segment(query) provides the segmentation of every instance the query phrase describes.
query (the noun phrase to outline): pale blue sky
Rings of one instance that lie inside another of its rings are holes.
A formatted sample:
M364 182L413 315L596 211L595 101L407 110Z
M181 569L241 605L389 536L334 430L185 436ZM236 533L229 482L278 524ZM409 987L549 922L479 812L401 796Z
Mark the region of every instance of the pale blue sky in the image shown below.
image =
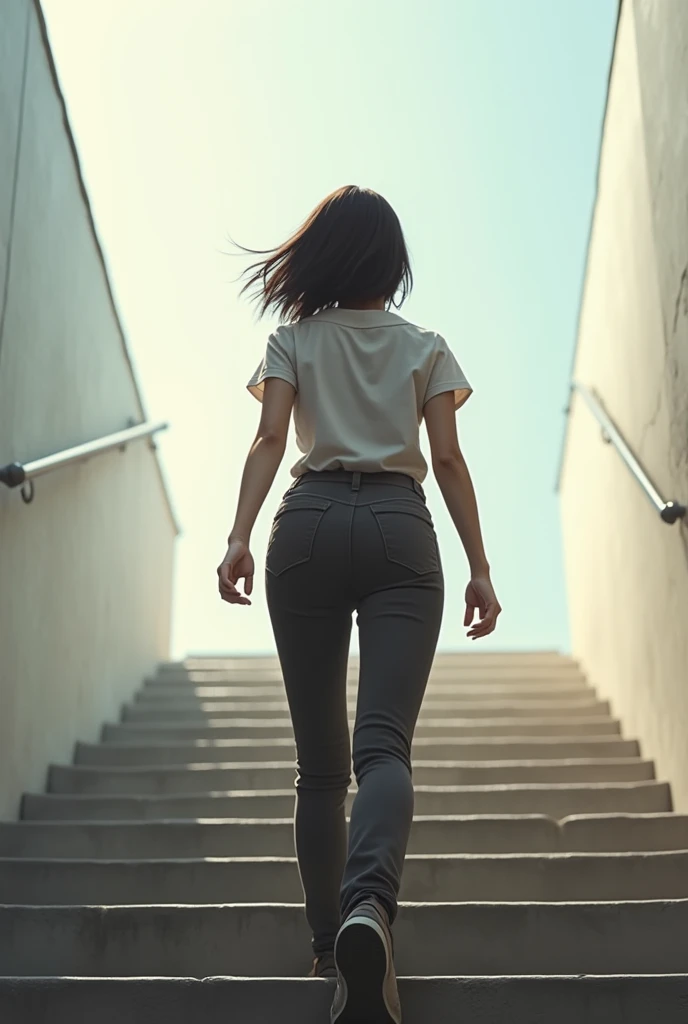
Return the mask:
M617 0L243 0L43 0L51 39L112 280L149 413L173 424L160 448L183 531L177 554L173 652L273 650L261 579L269 523L297 454L292 443L257 525L253 545L259 568L252 608L229 608L217 597L215 568L224 551L243 463L257 424L260 405L244 390L274 322L257 323L232 282L240 265L222 253L229 234L253 248L275 245L332 189L347 182L374 187L391 200L402 220L414 263L416 288L403 313L447 336L476 392L459 416L460 437L476 484L487 547L504 612L497 632L481 650L569 647L555 478L591 210ZM436 521L448 585L440 649L469 647L462 624L466 561L433 479L425 487Z

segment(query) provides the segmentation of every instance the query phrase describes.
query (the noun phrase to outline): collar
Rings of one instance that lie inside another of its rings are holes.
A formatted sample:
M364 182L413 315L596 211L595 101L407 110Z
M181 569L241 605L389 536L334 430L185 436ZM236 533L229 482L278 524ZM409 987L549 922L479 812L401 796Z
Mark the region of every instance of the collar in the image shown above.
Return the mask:
M409 323L404 318L395 313L383 310L357 309L347 309L336 307L319 311L313 316L305 319L312 321L322 321L340 324L344 326L366 328L392 326Z

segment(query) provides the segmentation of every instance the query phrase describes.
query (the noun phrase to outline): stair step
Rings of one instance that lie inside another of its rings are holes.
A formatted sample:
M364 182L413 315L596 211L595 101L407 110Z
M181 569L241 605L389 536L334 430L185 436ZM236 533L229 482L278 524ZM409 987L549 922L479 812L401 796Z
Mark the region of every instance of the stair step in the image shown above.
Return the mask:
M654 763L637 758L570 759L519 761L415 761L413 767L414 784L482 785L527 782L609 782L650 780L654 778ZM200 774L203 779L203 789L210 790L286 788L295 784L296 770L294 762L249 762L218 766L207 765L190 772L183 766L165 769L167 782L164 792L182 792L187 788L197 791ZM118 767L112 773L116 784L122 783L122 772L129 772L135 786L138 781L155 777L160 769L148 766ZM58 769L62 772L76 774L83 770L99 770L108 766L95 767L78 765ZM127 792L144 792L149 790L128 789Z
M543 665L500 667L481 666L476 664L472 667L456 668L434 665L429 676L428 683L449 681L461 683L479 683L504 684L537 681L552 683L564 680L581 680L585 677L576 665ZM151 680L171 684L241 682L245 684L282 681L282 674L279 666L252 671L244 668L230 669L220 669L196 668L185 671L165 672L146 678ZM359 682L360 672L358 666L347 671L346 680L350 685Z
M442 684L442 689L429 688L426 692L422 709L447 701L461 703L467 702L562 701L589 700L597 699L596 691L584 682L565 683L544 685L538 682L522 687L480 684ZM226 701L241 700L257 702L276 702L282 707L287 707L284 686L282 682L278 684L240 686L231 684L217 685L172 685L153 683L146 684L133 695L136 702L222 700ZM355 707L359 687L347 686L347 701Z
M581 715L562 716L554 715L533 717L449 718L426 719L417 723L415 738L437 736L456 737L518 735L617 735L621 732L618 720L602 715L585 716ZM265 739L293 737L293 729L290 719L282 717L276 719L222 718L211 704L206 711L189 711L176 714L170 712L171 718L159 712L140 711L137 706L123 708L123 717L126 722L148 721L161 727L185 725L202 727L214 721L218 723L216 729L222 729L226 738L254 738ZM352 731L353 720L349 720L349 726Z
M418 727L441 716L451 719L491 719L497 716L501 719L516 718L570 718L611 717L609 702L586 699L576 701L526 701L495 704L495 702L446 702L425 706L419 715ZM137 712L151 712L151 722L156 714L159 720L209 715L225 719L229 725L236 719L260 720L265 719L291 727L288 705L279 706L272 702L208 702L189 700L179 700L171 701L166 699L154 701L136 701L125 706L126 714ZM353 724L355 717L355 703L349 706L349 723Z
M546 666L562 667L577 666L577 662L572 656L556 650L527 650L476 652L472 650L455 651L437 651L433 660L433 671L446 668L456 672L462 668L479 668L494 667L511 669L515 667ZM157 665L158 673L189 671L199 668L213 670L230 668L250 671L265 668L279 668L279 659L276 653L260 655L192 655L178 661L166 660ZM351 651L348 661L349 669L357 669L360 663L360 654Z
M430 673L430 680L445 677L456 679L490 679L499 680L517 678L542 678L553 679L570 676L582 677L581 668L571 660L514 661L507 659L500 661L489 661L485 655L478 655L473 661L463 660L456 662L441 662L435 658ZM246 663L233 665L201 663L185 666L161 665L153 678L177 680L220 677L244 677L250 680L256 680L264 677L281 676L280 663L276 661L271 664L250 666ZM347 669L347 678L357 680L360 670L360 661L350 660Z
M661 780L624 783L532 783L483 786L415 785L415 809L418 814L503 814L542 813L558 819L574 814L601 812L646 812L671 810L670 786ZM185 817L286 817L294 812L295 789L208 791L204 787L203 770L186 773L185 785L199 785L199 791L189 795ZM93 787L91 793L98 793L98 786L118 787L125 796L127 785L137 785L140 796L145 782L133 774L117 776L110 774L96 778L87 773L66 775L70 769L57 768L51 771L51 783L64 793L75 792L77 786ZM148 796L158 795L165 784L165 775L163 771L150 779ZM351 789L346 800L349 811L355 794ZM184 795L176 794L170 799L183 801Z
M126 976L205 977L231 971L234 976L302 976L309 967L310 936L301 905L260 905L112 907L0 907L0 960L7 975ZM685 967L685 935L688 928L688 900L597 903L477 903L401 904L395 926L395 958L399 975L467 975L654 974L680 973Z
M540 681L547 683L571 680L583 680L584 676L578 666L569 664L518 666L490 666L477 663L470 667L433 666L428 681L430 685L439 682L507 684ZM234 669L222 669L196 668L183 671L160 672L149 679L169 684L241 682L245 684L282 681L282 673L278 666L251 671L241 667ZM359 681L359 666L351 666L346 675L347 683L354 684Z
M279 819L234 819L151 822L135 821L84 823L73 820L46 823L36 820L0 824L0 857L43 857L48 852L52 858L137 858L231 856L294 856L293 818ZM553 819L540 815L471 817L418 815L413 818L408 853L548 852L560 850L563 832ZM108 805L118 798L109 798L100 802L104 818L111 809ZM51 797L53 804L82 798ZM684 837L688 849L688 823Z
M594 697L597 693L582 676L569 676L558 680L536 679L486 680L466 679L462 681L450 678L430 679L427 685L424 701L447 699L575 699L585 696ZM274 679L265 681L246 681L213 677L206 680L191 679L172 681L165 679L146 679L138 692L148 698L162 697L183 699L218 692L227 699L243 696L253 699L281 699L286 695L282 677L277 675ZM358 692L358 680L348 680L346 689L349 700L355 700Z
M103 816L102 821L78 821L79 802L92 802L92 798L41 796L46 815L63 812L67 820L29 820L0 824L0 857L44 857L74 859L113 859L254 856L294 856L293 819L233 819L170 821L114 820L114 811L119 809L119 797L105 798L96 802ZM559 822L542 815L456 816L442 815L414 817L408 847L409 854L454 853L491 853L607 852L688 850L688 815L657 813L646 814L571 816Z
M601 703L595 691L585 685L575 689L570 688L552 691L542 688L523 690L508 689L488 690L482 687L464 688L453 693L426 694L421 709L421 714L426 713L428 709L479 706L493 707L541 705L559 707L571 704L597 704ZM256 688L242 688L240 699L236 699L236 688L211 686L172 690L141 688L132 696L133 702L158 706L194 706L208 701L215 702L236 703L239 708L250 706L258 708L270 707L288 714L288 704L283 686L263 695L254 693ZM355 711L358 695L356 689L348 689L346 695L348 707Z
M436 760L496 760L567 759L628 758L641 756L638 740L622 738L618 733L611 736L558 736L496 737L486 736L454 738L448 741L442 737L416 737L413 742L414 760L431 757ZM244 739L237 739L211 743L201 741L195 745L204 749L203 757L206 761L223 760L234 751L242 759L275 761L295 754L293 739L283 737L267 744Z
M234 858L99 860L39 858L0 859L0 902L45 905L84 904L134 904L301 903L304 897L295 857ZM637 901L688 898L688 851L651 853L466 855L462 854L410 855L406 857L400 895L402 901L480 902L518 902Z
M538 759L632 757L639 755L639 743L616 734L608 736L562 735L539 736L525 735L505 736L415 737L413 743L413 760L527 760ZM214 741L202 740L190 743L133 745L99 744L76 744L75 761L79 764L139 765L217 763L253 761L264 762L295 760L295 746L293 738L280 737L272 739L239 738Z
M688 849L688 816L671 812L629 813L597 813L586 815L571 815L562 823L566 835L565 848L572 851L588 851L593 850L610 852Z
M0 978L0 1019L6 1024L56 1024L69 1021L108 1024L186 1024L195 1019L206 1024L297 1024L327 1020L333 994L334 981L297 979L214 977L200 981L189 978ZM688 975L623 975L600 977L455 977L399 978L399 988L404 1024L457 1024L458 1020L481 1024L644 1024L654 1020L667 1024L684 1024L688 1016Z

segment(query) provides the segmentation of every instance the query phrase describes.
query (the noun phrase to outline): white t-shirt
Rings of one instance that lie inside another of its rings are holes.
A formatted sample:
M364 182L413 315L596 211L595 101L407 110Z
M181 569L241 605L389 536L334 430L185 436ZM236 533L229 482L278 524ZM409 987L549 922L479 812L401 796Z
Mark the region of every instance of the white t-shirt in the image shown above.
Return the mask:
M291 383L297 391L293 413L298 447L303 454L290 471L295 478L309 470L392 471L406 473L422 483L429 469L420 449L419 431L424 403L439 393L453 390L455 409L460 407L473 391L443 336L410 323L397 314L379 310L357 310L333 308L297 322L278 327L268 340L266 354L246 387L262 402L265 378L278 377Z

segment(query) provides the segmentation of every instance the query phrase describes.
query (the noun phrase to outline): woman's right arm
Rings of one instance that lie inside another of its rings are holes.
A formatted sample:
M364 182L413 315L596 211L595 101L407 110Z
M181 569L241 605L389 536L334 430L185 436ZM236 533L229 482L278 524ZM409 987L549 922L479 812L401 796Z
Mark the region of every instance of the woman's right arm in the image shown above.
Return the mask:
M423 412L429 437L433 471L452 519L462 541L470 567L471 579L466 590L466 610L464 624L471 627L467 635L473 639L485 636L494 631L501 609L491 582L489 565L484 548L475 493L469 471L459 445L457 432L453 390L434 395L425 405ZM480 616L479 621L473 624L476 608Z

